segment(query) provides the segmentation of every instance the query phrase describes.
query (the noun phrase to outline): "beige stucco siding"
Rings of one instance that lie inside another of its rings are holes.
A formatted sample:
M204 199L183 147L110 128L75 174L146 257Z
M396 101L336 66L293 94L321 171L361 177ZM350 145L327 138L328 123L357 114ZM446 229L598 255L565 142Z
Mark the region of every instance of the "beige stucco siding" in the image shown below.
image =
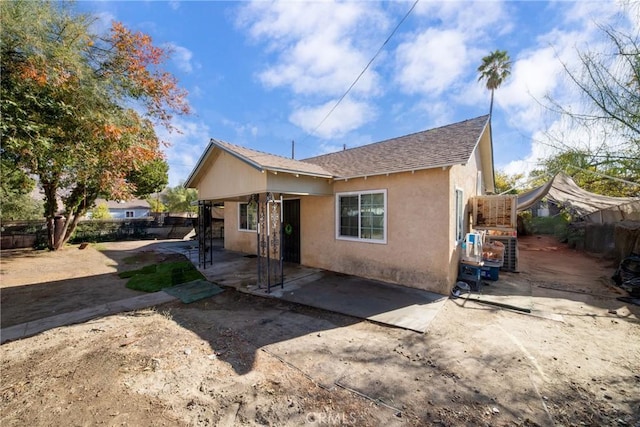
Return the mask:
M301 201L301 223L302 229L301 262L306 265L392 282L448 294L449 256L449 244L446 233L439 232L449 226L448 183L448 170L438 169L357 179L334 182L334 193L377 190L387 190L387 243L383 244L361 241L355 242L336 239L336 197L304 197Z
M449 188L452 196L449 201L451 222L449 226L449 240L452 244L449 251L450 257L448 261L448 282L451 284L455 283L457 277L461 252L461 244L456 242L455 233L455 190L460 188L463 192L465 213L464 230L465 234L470 231L470 206L469 199L476 195L478 187L482 188L483 184L478 185L478 178L482 181L484 180L484 171L481 170L481 160L479 150L475 150L469 161L466 165L456 165L451 167ZM481 172L480 178L478 175L479 169Z
M478 170L481 164L481 154L476 150L467 164L429 170L336 181L332 183L332 195L301 196L301 264L396 283L441 293L447 295L456 280L461 247L455 237L455 190L462 189L464 197L465 215L464 233L469 229L469 199L475 195L478 187ZM386 243L373 243L365 241L349 241L336 238L336 193L385 190L387 199L386 212ZM249 253L256 253L256 233L238 230L238 202L225 202L225 245L227 249ZM270 175L268 179L270 187L277 188L279 180L291 187L293 176ZM317 179L319 193L326 192L327 180ZM231 176L239 176L237 172Z
M239 204L236 202L225 202L224 215L224 237L225 249L253 254L257 253L257 236L255 232L251 231L242 231L238 229L238 208Z
M268 191L276 193L283 193L301 195L311 194L312 195L328 195L332 194L332 180L325 178L314 177L287 173L280 173L266 172Z
M266 174L231 155L225 152L219 152L211 162L211 166L208 167L197 185L199 199L204 200L219 200L230 199L244 195L265 192L267 187L267 178Z

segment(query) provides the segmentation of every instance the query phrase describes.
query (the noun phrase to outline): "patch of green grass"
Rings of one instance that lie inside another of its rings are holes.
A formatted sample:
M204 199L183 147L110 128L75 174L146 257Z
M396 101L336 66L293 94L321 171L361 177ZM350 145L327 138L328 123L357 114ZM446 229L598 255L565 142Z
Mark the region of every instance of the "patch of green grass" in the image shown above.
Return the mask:
M177 261L151 265L142 268L137 270L126 271L119 274L119 278L130 278L125 287L146 292L155 292L167 287L200 279L205 279L203 275L188 261Z
M157 269L157 264L153 264L144 267L140 269L134 270L125 271L118 274L120 278L130 278L136 275L141 274L147 274L156 273Z

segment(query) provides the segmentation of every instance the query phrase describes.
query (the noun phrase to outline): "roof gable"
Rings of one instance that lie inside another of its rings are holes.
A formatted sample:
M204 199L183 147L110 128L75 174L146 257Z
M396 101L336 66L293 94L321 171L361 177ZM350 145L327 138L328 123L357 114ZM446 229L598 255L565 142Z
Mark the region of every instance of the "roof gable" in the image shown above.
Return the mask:
M202 167L206 164L208 159L213 156L213 152L218 149L229 154L260 171L283 172L310 176L314 177L333 178L333 175L320 166L305 162L263 152L233 144L212 138L209 145L196 166L185 183L186 188L195 186L196 177L200 174Z
M317 165L306 162L266 153L218 140L212 140L212 143L257 168L272 171L278 171L330 178L333 175Z
M295 175L339 179L343 179L429 169L467 163L484 135L490 142L483 147L486 152L485 161L493 162L492 155L489 114L445 126L337 152L301 160L295 160L244 147L211 138L210 143L185 183L186 187L195 188L212 161L222 152L229 154L261 172L283 172ZM492 174L493 164L489 165Z
M406 171L428 169L467 163L480 140L489 122L489 115L480 117L441 127L383 141L338 152L305 159L304 162L320 166L339 178L349 178L401 172Z

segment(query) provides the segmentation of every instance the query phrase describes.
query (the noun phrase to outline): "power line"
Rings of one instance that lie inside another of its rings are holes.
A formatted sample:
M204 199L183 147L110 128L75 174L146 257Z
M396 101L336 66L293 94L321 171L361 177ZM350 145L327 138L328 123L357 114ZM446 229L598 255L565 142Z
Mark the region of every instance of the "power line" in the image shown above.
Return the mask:
M406 13L383 43L375 54L342 96L338 100L335 104L319 123L311 132L312 135L321 127L328 118L336 109L339 105L349 93L358 82L371 65L379 55L388 43L395 34L399 28L412 12L420 0L415 0L412 6Z

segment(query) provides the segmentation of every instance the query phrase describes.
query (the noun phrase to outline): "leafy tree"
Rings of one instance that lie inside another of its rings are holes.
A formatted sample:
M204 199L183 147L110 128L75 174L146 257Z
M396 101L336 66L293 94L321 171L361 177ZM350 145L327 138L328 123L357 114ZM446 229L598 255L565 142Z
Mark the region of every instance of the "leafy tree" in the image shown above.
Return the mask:
M193 204L198 201L197 190L185 188L182 184L180 184L172 188L168 188L162 196L163 203L166 205L169 212L177 213L182 212L187 212L190 216L197 213L198 208L196 204Z
M617 24L599 26L606 46L600 51L586 49L578 52L580 63L578 69L571 69L564 63L564 69L569 81L582 97L582 108L566 107L549 97L549 108L563 117L582 135L597 135L598 143L593 147L578 149L569 147L562 136L549 135L550 144L559 150L560 154L546 161L544 167L550 170L561 170L571 175L581 187L593 192L612 196L635 195L640 194L640 186L624 184L628 182L640 183L640 34L635 23L640 22L640 2L627 2L622 4Z
M495 190L496 194L518 194L517 185L518 185L518 181L522 179L524 175L522 174L508 175L507 173L500 171L496 171L494 177L495 175Z
M152 196L150 196L146 199L149 204L151 208L151 212L155 213L159 213L166 212L167 208L163 202L158 197Z
M135 185L134 195L139 198L143 198L151 194L162 190L168 185L168 174L169 166L165 159L161 158L157 158L145 163L137 170L130 171L126 179Z
M478 80L479 81L485 80L486 84L486 88L491 91L490 112L491 117L495 91L511 73L511 67L512 63L508 54L507 51L499 50L495 50L488 55L482 58L482 63L477 70L480 74Z
M542 170L532 171L532 176L540 176L541 180L537 184L545 182L558 172L562 172L572 177L578 186L588 191L598 194L621 197L637 196L640 189L640 177L638 173L640 169L640 160L626 159L611 159L596 153L585 150L573 150L563 152L544 161Z
M30 194L35 188L35 181L22 171L22 170L15 168L15 159L10 157L6 151L0 152L0 217L4 220L26 220L42 218L43 205L41 201L33 199Z
M106 203L100 203L91 210L91 218L94 219L110 219L112 216Z
M3 195L0 198L0 217L3 221L24 220L33 220L42 219L43 205L42 201L34 199L30 194L14 194L8 195Z
M91 32L92 17L74 13L68 2L20 1L0 2L0 23L2 27L0 50L0 114L0 130L3 136L3 148L15 162L14 168L36 176L45 196L45 213L48 229L48 246L54 250L60 248L70 237L79 221L99 195L112 199L127 199L136 193L136 180L128 181L126 176L161 157L160 144L154 130L154 122L169 128L172 114L188 113L186 93L178 88L175 78L160 67L168 57L168 52L153 45L150 36L132 32L116 21L108 34L96 35ZM60 211L57 201L61 196L64 206Z

